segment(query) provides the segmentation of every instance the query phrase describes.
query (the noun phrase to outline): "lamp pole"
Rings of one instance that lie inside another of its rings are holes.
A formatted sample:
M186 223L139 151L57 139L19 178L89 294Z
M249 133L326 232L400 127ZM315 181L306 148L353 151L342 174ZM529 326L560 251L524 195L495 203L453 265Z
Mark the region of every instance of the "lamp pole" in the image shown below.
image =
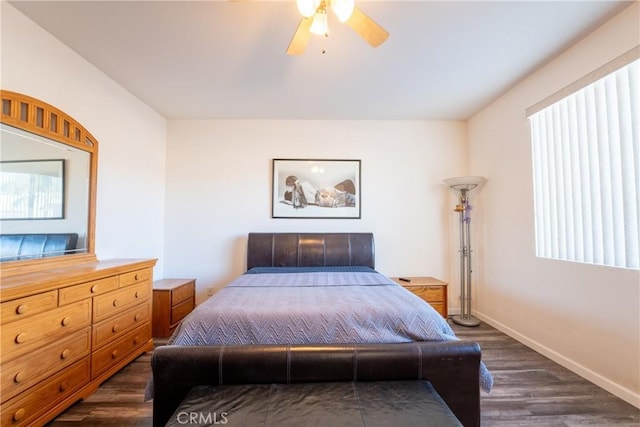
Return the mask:
M470 223L471 219L470 214L471 207L469 203L469 193L483 184L486 180L482 177L458 177L444 180L447 185L459 195L459 202L455 207L454 211L459 213L459 231L460 277L460 290L461 314L452 316L453 323L463 326L474 327L479 325L480 321L471 314L471 276L472 272L471 257L472 250L471 246Z
M470 327L478 326L481 322L471 314L471 275L472 271L471 262L471 252L470 219L469 211L470 207L467 194L469 190L462 188L460 196L460 204L456 206L456 211L459 211L460 231L460 270L461 292L461 314L457 316L453 316L452 320L457 324Z

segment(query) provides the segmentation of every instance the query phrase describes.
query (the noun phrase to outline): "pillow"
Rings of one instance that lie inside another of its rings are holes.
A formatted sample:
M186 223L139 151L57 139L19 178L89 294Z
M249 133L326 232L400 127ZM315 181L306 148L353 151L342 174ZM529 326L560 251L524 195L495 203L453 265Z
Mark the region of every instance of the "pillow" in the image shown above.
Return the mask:
M248 270L245 274L283 273L297 273L320 272L376 272L375 270L367 266L312 266L308 267L254 267Z

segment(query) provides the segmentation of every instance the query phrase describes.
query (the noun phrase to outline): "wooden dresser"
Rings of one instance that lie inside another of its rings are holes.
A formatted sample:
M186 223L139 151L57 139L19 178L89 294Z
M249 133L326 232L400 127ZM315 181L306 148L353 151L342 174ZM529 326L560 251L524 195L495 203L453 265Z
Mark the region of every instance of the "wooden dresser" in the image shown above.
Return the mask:
M156 260L120 260L97 261L24 273L2 278L0 286L0 315L2 334L0 338L1 398L1 426L43 425L78 400L89 396L104 381L141 354L154 348L151 333L152 270Z
M431 277L404 277L407 281L399 280L401 279L396 277L392 279L424 300L428 303L446 319L448 316L448 300L447 283Z
M181 320L195 308L195 279L164 279L153 282L153 318L152 325L153 337L166 338L170 336L179 324Z

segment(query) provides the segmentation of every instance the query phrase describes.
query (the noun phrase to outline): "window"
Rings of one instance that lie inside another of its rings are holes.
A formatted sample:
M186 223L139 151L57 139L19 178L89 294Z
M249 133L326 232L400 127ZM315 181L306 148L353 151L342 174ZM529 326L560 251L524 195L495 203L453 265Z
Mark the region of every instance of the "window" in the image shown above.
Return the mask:
M606 66L571 87L527 111L531 127L535 208L536 255L541 257L628 268L640 269L640 209L640 148L640 69L639 50L637 48Z

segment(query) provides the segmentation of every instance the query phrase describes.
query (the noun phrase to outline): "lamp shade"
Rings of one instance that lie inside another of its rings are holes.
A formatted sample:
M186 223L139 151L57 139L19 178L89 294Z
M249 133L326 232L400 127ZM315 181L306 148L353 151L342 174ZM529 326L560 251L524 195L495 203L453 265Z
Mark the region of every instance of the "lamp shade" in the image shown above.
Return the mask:
M327 16L326 10L322 11L319 11L314 15L312 23L309 30L313 34L326 36L329 32Z
M444 180L445 184L458 193L465 192L469 192L473 190L479 191L487 180L483 177L477 176L463 176L461 177L457 177L449 178Z
M354 4L354 0L331 0L330 4L332 9L338 18L340 22L346 22L350 18L353 13L355 5Z
M314 15L317 9L320 4L320 0L296 0L297 7L299 11L304 17L308 18Z

